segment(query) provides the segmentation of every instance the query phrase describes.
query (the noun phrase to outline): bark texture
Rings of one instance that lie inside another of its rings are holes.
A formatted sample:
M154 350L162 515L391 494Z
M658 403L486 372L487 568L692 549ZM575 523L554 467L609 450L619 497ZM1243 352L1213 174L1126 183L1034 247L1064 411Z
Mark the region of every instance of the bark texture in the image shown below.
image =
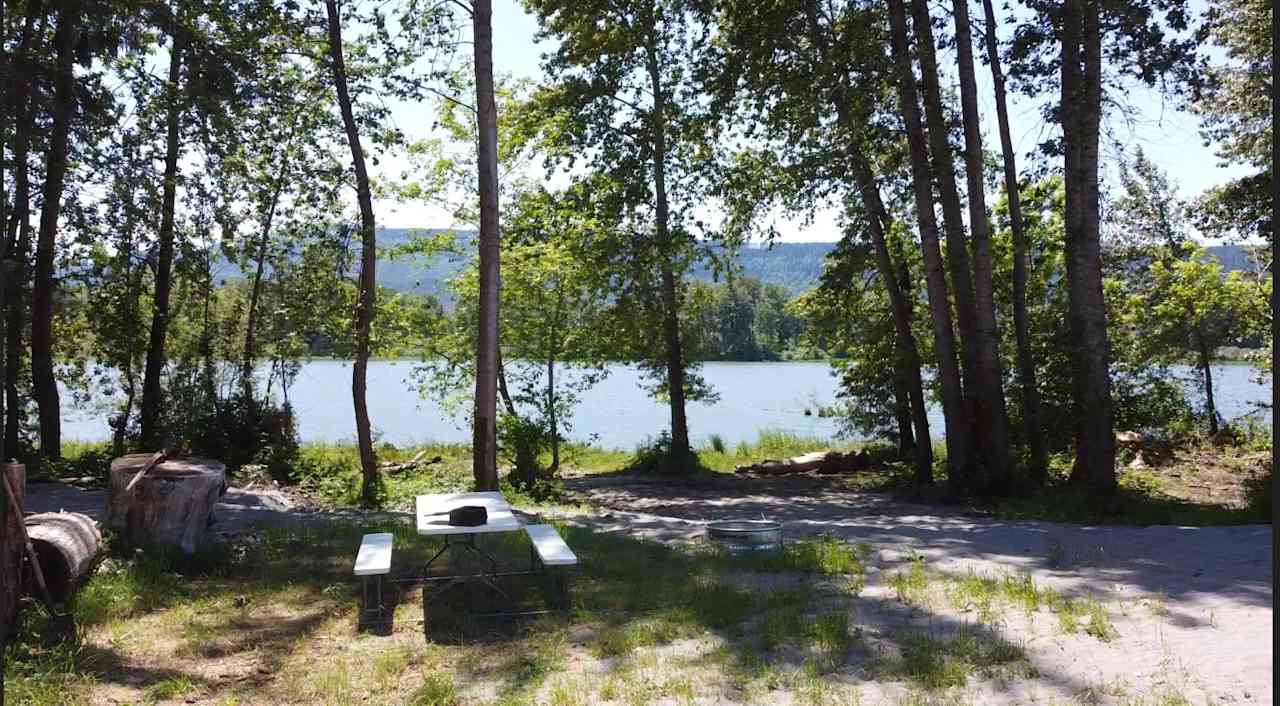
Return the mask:
M980 439L986 432L986 421L972 405L981 397L981 382L978 370L978 339L970 261L960 199L955 180L955 168L943 106L930 17L926 0L910 0L915 46L920 68L925 131L920 132L925 137L932 168L931 175L942 211L946 245L945 253L950 274L954 301L956 327L958 331L966 411L973 416L973 431ZM979 443L976 450L981 451L983 445Z
M1068 321L1073 342L1073 391L1076 425L1076 450L1070 482L1106 494L1114 493L1116 486L1113 416L1109 370L1110 352L1103 293L1100 237L1099 148L1102 91L1100 7L1097 0L1064 0L1062 10L1061 113L1064 158L1066 266L1069 302Z
M978 389L972 391L973 402L981 432L976 440L981 447L981 457L975 489L986 494L1002 494L1011 491L1008 419L1003 387L1003 373L1000 357L993 277L992 245L984 189L983 147L977 103L976 73L973 55L968 0L954 0L954 15L965 146L965 166L972 245L975 329L974 347Z
M32 295L31 360L33 396L38 407L41 447L42 456L61 458L60 407L52 351L53 338L52 331L56 283L54 275L57 230L68 162L71 124L75 109L74 82L75 50L80 32L78 16L73 5L60 8L54 37L57 69L55 79L52 125L50 131L36 253L35 281Z
M36 18L43 15L42 2L29 2L18 47L11 58L15 71L11 97L12 113L15 122L13 155L14 163L14 204L10 222L5 223L5 257L13 263L7 287L3 291L6 301L6 313L4 391L4 449L18 449L22 407L18 388L21 365L24 357L24 335L26 329L28 263L31 247L30 209L31 193L29 166L31 134L33 127L31 115L33 101L30 80L34 70L29 66L29 50L33 37L38 35Z
M497 119L493 71L492 0L475 0L473 7L474 64L478 134L478 183L480 200L479 259L479 298L473 440L473 473L477 490L497 490L497 383L499 359L500 251L497 149Z
M652 116L653 162L656 232L659 249L661 284L662 323L667 371L667 382L671 424L672 454L679 458L690 454L689 433L686 410L685 361L679 321L680 283L672 265L672 259L675 246L670 230L669 204L666 180L666 96L657 50L658 36L652 27L646 53L646 64L653 96Z
M181 81L183 58L186 48L181 32L175 28L171 50L167 92L168 107L166 113L166 148L162 198L162 209L155 274L152 321L145 364L140 415L140 436L143 445L158 446L160 418L162 403L162 377L166 361L166 343L168 327L174 253L177 168L180 151L180 124L182 116Z
M36 553L50 595L55 602L65 605L88 577L102 550L102 536L95 521L83 514L66 512L32 514L25 519L26 528ZM27 587L30 593L37 595L35 586Z
M840 123L849 133L849 154L853 167L853 176L859 198L870 217L868 227L872 242L878 274L889 298L895 327L895 381L900 399L896 410L899 429L899 449L904 453L912 451L916 483L932 483L932 449L927 412L924 399L920 357L912 328L913 310L908 278L905 272L905 262L900 258L895 259L888 246L886 235L892 220L882 201L871 161L857 142L866 125L852 113L851 89L847 74L841 74L834 82L833 100ZM806 5L808 28L821 65L830 66L832 53L819 28L815 3L811 1Z
M361 223L361 266L359 278L359 290L354 320L356 346L352 382L353 403L362 471L361 502L366 508L376 505L380 499L381 484L372 438L366 398L368 360L370 353L370 331L376 293L376 234L370 184L363 151L349 93L341 33L341 20L336 0L326 0L330 56L335 86L355 173Z
M17 613L18 600L22 591L21 583L24 548L20 536L19 524L24 520L11 510L9 501L5 496L6 491L0 486L0 644L7 638ZM0 473L5 473L16 494L20 506L25 494L26 467L21 464L4 464L0 469Z
M225 465L215 460L195 457L167 460L156 465L128 491L129 486L136 476L152 459L152 454L131 454L113 460L111 464L106 526L116 529L127 544L137 547L153 546L174 547L188 554L194 553L203 541L216 503L226 487Z
M964 402L959 366L956 360L956 341L950 313L950 302L933 206L931 169L915 86L915 77L911 65L904 0L889 0L892 46L901 112L907 128L913 185L935 344L948 454L947 463L950 478L962 476L969 463L971 436L969 418Z
M1021 209L1018 175L1007 110L1005 82L1001 67L996 34L996 20L991 0L982 0L986 24L985 41L993 83L1004 174L1013 244L1013 314L1022 405L1023 429L1029 453L1029 475L1036 484L1043 484L1047 479L1047 452L1041 420L1040 399L1027 315L1026 292L1029 265L1028 250Z
M251 283L250 299L246 313L246 330L241 363L241 382L246 402L253 402L254 363L257 356L256 341L257 318L265 267L274 217L284 183L283 178L279 178L274 186L262 219L260 237L257 250L255 268Z

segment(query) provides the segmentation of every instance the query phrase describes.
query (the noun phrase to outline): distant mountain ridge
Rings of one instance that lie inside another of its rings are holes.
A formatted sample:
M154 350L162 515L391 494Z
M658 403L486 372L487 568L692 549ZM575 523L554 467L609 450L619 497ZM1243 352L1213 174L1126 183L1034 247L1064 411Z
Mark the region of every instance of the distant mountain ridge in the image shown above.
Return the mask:
M836 247L834 242L780 242L767 247L756 246L744 247L738 253L737 260L743 276L784 287L794 296L815 287L823 271L825 257ZM392 290L418 292L448 299L447 282L466 265L471 256L465 253L461 255L439 254L427 262L421 255L379 259L377 276L379 283ZM1244 247L1236 245L1220 245L1207 247L1210 256L1218 259L1226 271L1256 268ZM440 229L417 229L388 228L378 230L379 248L392 248L408 243L413 238L445 232ZM704 265L699 265L690 273L694 280L711 281L714 273ZM474 239L474 231L456 230L462 244Z

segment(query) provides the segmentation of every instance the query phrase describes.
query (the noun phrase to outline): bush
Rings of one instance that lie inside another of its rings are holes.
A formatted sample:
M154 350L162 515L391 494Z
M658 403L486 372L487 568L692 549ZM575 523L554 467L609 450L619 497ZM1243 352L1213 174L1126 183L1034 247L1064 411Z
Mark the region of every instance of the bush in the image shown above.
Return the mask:
M540 455L550 447L545 429L532 421L514 414L506 414L500 418L498 428L498 438L500 450L513 459L513 466L508 477L512 485L533 494L539 486L551 479L551 469L542 466L539 461Z
M698 466L698 460L695 454L691 453L678 456L673 452L673 440L668 431L663 430L658 437L647 441L638 446L630 468L637 471L667 474L688 473L694 471Z

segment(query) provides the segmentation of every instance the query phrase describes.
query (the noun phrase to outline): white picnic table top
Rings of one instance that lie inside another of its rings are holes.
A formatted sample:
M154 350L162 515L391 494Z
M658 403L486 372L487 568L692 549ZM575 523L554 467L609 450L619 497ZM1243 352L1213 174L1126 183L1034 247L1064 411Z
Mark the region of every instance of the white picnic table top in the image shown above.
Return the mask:
M465 492L422 495L416 497L416 524L418 533L425 536L439 536L519 531L524 525L514 514L510 506L500 492ZM469 505L486 507L487 521L484 525L468 526L448 525L448 514L450 510Z

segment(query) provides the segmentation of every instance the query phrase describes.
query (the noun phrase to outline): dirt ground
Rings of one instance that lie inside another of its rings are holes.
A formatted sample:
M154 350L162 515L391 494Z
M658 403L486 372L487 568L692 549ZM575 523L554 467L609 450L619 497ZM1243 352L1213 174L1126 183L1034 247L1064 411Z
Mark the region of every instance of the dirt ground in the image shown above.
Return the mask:
M851 614L866 661L877 659L878 646L907 631L943 635L969 630L992 634L1024 650L1029 668L1017 674L971 680L949 703L992 704L1272 704L1271 528L1267 526L1201 527L1088 526L1000 520L954 508L906 504L881 494L834 490L818 479L703 479L688 484L619 474L568 479L566 487L592 510L541 512L572 525L670 544L704 543L704 525L711 520L768 518L782 523L788 541L827 535L858 545L866 552L866 583L852 603ZM1068 596L1095 598L1109 614L1113 629L1105 638L1056 629L1052 613L1003 610L993 617L947 598L948 581L971 575L1001 577L1017 573ZM409 628L390 637L364 636L350 643L346 618L316 605L311 616L302 604L275 624L299 620L320 621L319 637L336 651L309 654L320 662L286 665L305 674L334 658L358 671L355 654L367 651L370 665L400 654L426 671L437 651L421 652L422 632ZM260 526L359 518L355 513L311 513L270 492L231 490L219 506L214 530L231 535ZM568 668L537 701L552 703L595 703L603 690L567 700L568 684L605 684L617 665L591 655L587 636L562 645ZM661 682L693 662L711 663L724 646L705 637L646 648L640 668ZM764 693L742 693L715 686L715 669L705 670L691 703L817 703L816 698L789 686ZM104 493L55 484L31 484L27 505L30 511L69 509L100 515ZM243 654L210 635L197 657L215 668L208 681L269 679L263 666L233 665ZM839 672L823 679L849 688L861 704L906 704L902 681L855 678ZM474 668L457 683L464 703L483 703L493 699L493 674ZM930 588L906 601L892 579L914 563L928 571ZM334 703L319 686L299 683L281 691L290 697L270 703ZM138 684L96 691L93 703L125 703L137 695L149 676L140 672ZM156 618L143 632L163 634L173 623L199 627L199 614ZM273 644L272 630L240 636L265 646ZM642 702L682 703L670 695ZM257 618L255 631L273 623ZM295 639L296 631L285 630L283 640Z
M825 534L874 547L881 576L913 555L923 556L928 569L945 575L1030 573L1035 580L1070 595L1090 595L1113 607L1116 637L1108 641L1054 634L1012 614L995 627L1009 639L1024 646L1039 677L1015 692L974 693L972 703L1046 703L1093 693L1106 702L1108 694L1140 694L1158 704L1160 694L1175 692L1199 704L1272 704L1272 546L1270 526L1180 527L1081 526L1040 522L1007 522L947 508L899 503L882 494L833 491L814 479L758 481L744 485L740 479L683 485L596 476L571 480L568 487L600 512L572 515L571 520L601 531L625 533L666 542L702 541L704 523L718 519L769 519L782 522L788 539ZM867 622L884 621L893 590L872 576L863 594ZM935 606L921 609L910 621L935 625L967 621L963 612Z

